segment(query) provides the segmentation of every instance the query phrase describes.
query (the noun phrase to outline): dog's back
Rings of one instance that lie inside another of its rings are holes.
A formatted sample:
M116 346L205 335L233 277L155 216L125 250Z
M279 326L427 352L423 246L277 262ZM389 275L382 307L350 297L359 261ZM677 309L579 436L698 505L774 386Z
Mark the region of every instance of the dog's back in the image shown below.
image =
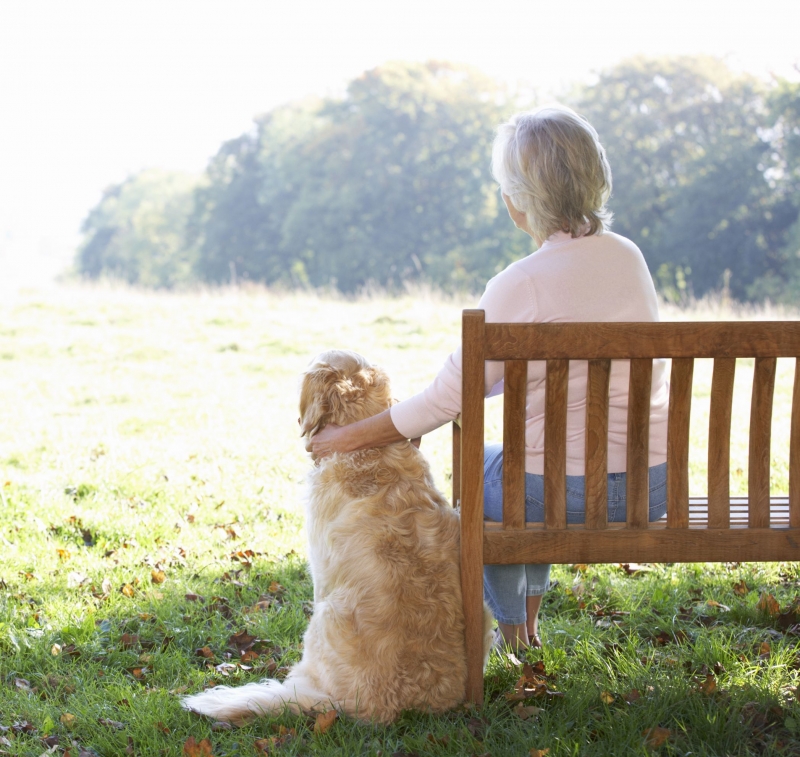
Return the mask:
M381 449L335 456L315 470L311 477L308 510L311 561L317 605L304 642L307 653L312 649L320 682L350 714L382 721L392 720L403 709L447 710L463 700L466 674L459 563L459 518L434 486L425 458L407 442Z

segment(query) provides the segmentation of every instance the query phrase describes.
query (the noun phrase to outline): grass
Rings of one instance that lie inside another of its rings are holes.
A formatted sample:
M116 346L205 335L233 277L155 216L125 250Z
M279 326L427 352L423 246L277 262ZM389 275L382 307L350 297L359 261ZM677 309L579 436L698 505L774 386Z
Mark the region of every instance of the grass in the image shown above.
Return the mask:
M288 716L222 731L180 709L179 696L215 682L235 684L283 673L299 656L313 592L305 564L301 488L308 462L296 432L296 378L314 353L334 345L357 349L388 369L397 398L422 389L457 342L461 303L423 292L395 300L375 295L348 299L244 290L166 295L105 287L61 289L5 293L0 306L0 754L165 755L192 754L186 739L210 739L214 756L268 753L292 755L526 755L549 748L549 755L714 755L797 754L800 750L796 596L800 579L795 564L661 565L631 573L617 566L556 566L557 587L547 595L543 612L544 651L529 656L553 693L521 702L541 709L524 721L515 709L514 687L525 670L503 655L493 655L487 675L487 703L481 711L464 709L440 717L408 712L393 726L374 728L339 719L326 733L314 733L313 721ZM773 492L786 492L788 421L793 365L780 362L774 417ZM737 366L735 421L733 493L745 492L751 365ZM710 385L710 365L697 365L693 414L692 493L704 492L704 429ZM449 490L449 431L444 428L422 440L442 489ZM723 303L705 302L690 313L666 310L665 318L732 317ZM488 411L488 435L499 437L500 407ZM734 316L787 317L762 310Z

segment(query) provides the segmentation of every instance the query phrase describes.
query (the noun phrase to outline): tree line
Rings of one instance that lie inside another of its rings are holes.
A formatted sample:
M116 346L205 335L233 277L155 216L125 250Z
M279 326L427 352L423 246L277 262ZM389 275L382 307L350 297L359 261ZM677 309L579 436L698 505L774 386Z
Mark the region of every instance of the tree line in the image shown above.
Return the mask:
M425 64L387 64L367 72L349 84L345 96L292 103L255 118L253 129L223 144L200 177L148 169L107 190L85 219L75 267L85 278L114 277L143 286L172 287L194 282L219 283L243 279L286 287L333 287L349 293L374 284L391 290L418 281L446 290L480 291L488 279L510 262L533 251L532 243L511 225L488 166L495 127L513 112L534 106L474 69L433 62ZM684 58L629 60L564 94L561 100L591 120L606 148L614 177L612 228L640 245L661 294L675 300L722 289L739 300L797 301L800 286L800 84L777 78L769 82L733 73L716 59Z

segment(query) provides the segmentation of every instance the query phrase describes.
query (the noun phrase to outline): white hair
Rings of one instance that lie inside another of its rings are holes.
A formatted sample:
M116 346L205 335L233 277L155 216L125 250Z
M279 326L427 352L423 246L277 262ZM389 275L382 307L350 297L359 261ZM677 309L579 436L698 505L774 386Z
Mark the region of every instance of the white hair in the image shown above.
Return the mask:
M566 107L558 106L515 115L507 122L499 126L493 147L492 172L503 193L509 197L514 208L525 214L529 228L537 241L541 242L557 231L568 231L572 237L602 233L610 228L612 214L605 206L612 189L611 170L596 131L586 119Z

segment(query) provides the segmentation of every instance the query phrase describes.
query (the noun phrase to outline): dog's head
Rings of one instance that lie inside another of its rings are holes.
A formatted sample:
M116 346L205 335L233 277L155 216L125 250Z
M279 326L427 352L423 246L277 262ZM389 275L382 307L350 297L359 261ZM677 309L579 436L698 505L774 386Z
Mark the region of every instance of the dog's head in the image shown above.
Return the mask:
M317 355L303 374L300 395L300 425L303 436L312 436L327 424L347 425L382 412L391 405L389 378L380 368L369 363L363 356L349 350L330 350Z

